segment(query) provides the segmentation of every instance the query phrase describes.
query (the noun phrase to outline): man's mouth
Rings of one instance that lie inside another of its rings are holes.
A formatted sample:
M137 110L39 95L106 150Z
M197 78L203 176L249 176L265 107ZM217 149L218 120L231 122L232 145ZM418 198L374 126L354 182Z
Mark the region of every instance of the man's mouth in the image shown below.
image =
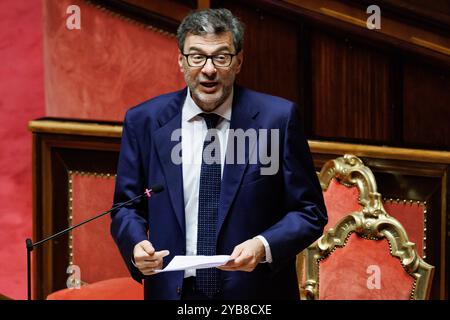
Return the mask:
M200 82L200 84L202 87L203 91L207 92L211 92L215 91L219 83L217 82L209 81L205 81L207 82Z

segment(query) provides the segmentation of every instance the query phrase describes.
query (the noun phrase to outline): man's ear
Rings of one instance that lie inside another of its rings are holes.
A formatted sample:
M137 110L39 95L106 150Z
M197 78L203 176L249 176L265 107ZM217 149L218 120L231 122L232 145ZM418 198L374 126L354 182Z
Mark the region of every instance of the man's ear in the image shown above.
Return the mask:
M179 67L181 72L184 73L183 62L184 56L182 55L180 50L178 50L178 61Z
M236 74L240 74L239 73L241 69L244 57L243 54L243 50L241 50L235 57L237 63L236 64Z

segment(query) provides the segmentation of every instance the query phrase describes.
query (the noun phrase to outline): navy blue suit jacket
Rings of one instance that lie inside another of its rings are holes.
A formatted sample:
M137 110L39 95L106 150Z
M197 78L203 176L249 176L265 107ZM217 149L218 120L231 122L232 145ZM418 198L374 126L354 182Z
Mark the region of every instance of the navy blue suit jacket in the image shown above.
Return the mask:
M260 175L260 163L255 164L248 161L250 145L246 150L246 164L225 164L222 181L217 232L217 254L231 254L235 246L257 235L263 235L271 247L273 263L260 263L253 272L231 272L221 271L221 299L295 299L299 298L295 264L296 255L320 236L327 219L322 193L313 165L308 145L300 125L295 105L290 101L235 86L230 129L278 129L280 141L279 150L279 171L273 175ZM167 249L171 254L163 259L165 265L176 255L185 255L185 218L183 194L182 165L171 162L172 148L181 141L171 141L172 132L181 127L181 110L188 90L184 90L159 96L130 109L125 116L114 199L115 204L124 202L142 193L146 187L158 184L164 185L165 191L119 210L112 214L111 232L134 279L138 281L144 280L145 299L179 299L184 272L168 272L145 277L130 263L135 244L147 238L157 251Z

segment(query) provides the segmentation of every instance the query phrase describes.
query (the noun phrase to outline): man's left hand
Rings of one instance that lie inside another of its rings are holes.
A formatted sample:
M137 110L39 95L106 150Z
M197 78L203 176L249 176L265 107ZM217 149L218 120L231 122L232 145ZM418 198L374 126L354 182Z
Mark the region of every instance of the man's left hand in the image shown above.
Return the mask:
M245 271L249 272L253 271L258 264L262 261L265 256L265 248L261 240L255 238L246 241L236 246L232 252L231 257L233 260L222 266L218 267L220 269L226 271Z

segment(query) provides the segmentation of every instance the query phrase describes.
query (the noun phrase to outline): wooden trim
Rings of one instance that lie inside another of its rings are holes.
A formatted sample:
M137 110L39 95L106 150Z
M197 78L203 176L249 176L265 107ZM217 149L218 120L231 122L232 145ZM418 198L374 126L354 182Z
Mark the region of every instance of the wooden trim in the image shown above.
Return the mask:
M439 52L446 55L450 55L450 48L436 44L432 42L416 37L412 36L414 37L411 37L411 42L426 48L432 50Z
M28 126L31 132L36 133L44 133L61 134L78 135L120 138L122 133L122 125L115 125L96 123L87 123L72 121L48 120L34 120L30 121Z
M357 144L308 140L312 152L317 153L342 155L346 153L350 153L357 156L369 157L386 159L407 160L423 162L450 164L450 151L437 151L421 149L415 149L391 147L385 147ZM118 124L117 125L100 123L88 123L73 121L51 120L31 120L28 126L31 132L36 133L44 133L107 137L120 138L122 133L122 125Z
M447 207L447 175L448 169L442 177L442 182L441 187L442 185L441 196L441 234L443 235L441 241L440 262L441 266L440 273L441 271L440 278L441 282L440 283L440 296L445 298L446 286L446 276L447 271L446 267L447 261L446 253L448 249L446 245L447 243L447 216L446 212L448 208Z
M354 25L361 27L366 28L366 21L356 18L340 12L324 7L321 7L319 10L324 14L331 17L335 18Z
M41 207L42 213L53 212L53 182L51 177L52 173L52 164L51 147L46 141L42 141L40 145L41 151L41 175L42 204L42 209ZM40 282L41 288L37 282L35 288L36 297L39 299L44 299L47 297L41 293L46 292L52 292L53 290L54 267L53 262L53 242L48 242L35 249L35 254L40 254L42 265L38 266L37 274L47 274L48 276L45 280ZM53 229L54 225L52 220L46 219L41 215L41 226L38 235L35 236L35 239L43 239L54 233Z
M309 140L309 145L313 153L332 154L336 154L340 155L348 153L361 157L368 157L384 159L392 159L435 163L450 164L450 152L444 151L435 151L420 149L413 149L364 145L352 144L348 143L328 142Z
M180 17L188 13L190 9L189 7L184 7L174 2L167 4L168 1L147 1L145 5L120 0L84 0L89 4L96 6L100 9L109 11L123 18L127 18L155 28L160 29L174 35L180 22ZM169 10L170 5L175 5L177 10Z

